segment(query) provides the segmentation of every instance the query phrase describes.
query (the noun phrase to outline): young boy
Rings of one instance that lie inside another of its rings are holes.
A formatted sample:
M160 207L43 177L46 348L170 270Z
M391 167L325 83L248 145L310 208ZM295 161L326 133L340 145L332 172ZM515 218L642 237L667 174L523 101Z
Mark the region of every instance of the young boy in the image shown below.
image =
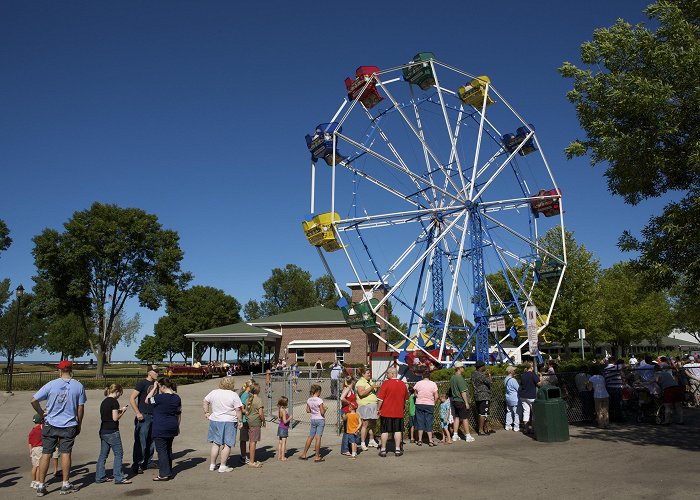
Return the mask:
M441 403L439 409L440 413L440 417L442 432L442 438L441 442L444 444L452 444L452 438L450 432L450 420L451 414L450 401L446 394L442 393L440 396Z
M409 408L409 442L412 443L414 442L415 430L416 410L415 401L415 390L412 386L409 389L409 398L408 402Z
M28 434L28 439L29 453L32 464L31 481L30 487L36 489L38 485L38 470L43 448L42 445L42 436L41 436L43 424L43 417L36 413L33 417L33 422L35 425Z
M361 424L361 419L359 415L356 411L358 404L354 401L349 404L349 411L342 416L346 423L346 428L344 440L345 440L350 444L351 452L350 459L356 459L357 453L357 448L359 441L359 431Z

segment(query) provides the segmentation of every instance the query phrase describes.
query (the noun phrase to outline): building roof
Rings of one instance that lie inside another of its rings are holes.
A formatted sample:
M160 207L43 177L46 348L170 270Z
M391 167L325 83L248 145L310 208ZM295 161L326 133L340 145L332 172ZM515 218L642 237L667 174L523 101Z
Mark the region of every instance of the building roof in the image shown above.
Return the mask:
M275 315L250 321L249 324L260 327L267 326L302 325L327 324L346 324L341 311L319 306L304 309Z
M218 342L239 343L263 341L273 341L281 337L280 333L259 328L246 323L241 322L192 333L186 334L185 337L191 340L209 342Z

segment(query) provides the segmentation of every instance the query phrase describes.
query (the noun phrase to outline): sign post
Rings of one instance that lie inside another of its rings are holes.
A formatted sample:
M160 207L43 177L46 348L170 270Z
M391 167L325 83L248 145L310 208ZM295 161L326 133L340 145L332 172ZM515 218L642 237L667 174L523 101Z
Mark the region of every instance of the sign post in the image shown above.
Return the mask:
M579 338L581 341L581 351L582 359L585 359L584 352L584 344L583 342L585 338L585 329L580 329L578 330Z
M527 332L528 337L529 351L534 361L535 369L535 373L537 373L537 366L538 344L537 323L536 319L537 315L537 310L535 306L527 306L525 309Z

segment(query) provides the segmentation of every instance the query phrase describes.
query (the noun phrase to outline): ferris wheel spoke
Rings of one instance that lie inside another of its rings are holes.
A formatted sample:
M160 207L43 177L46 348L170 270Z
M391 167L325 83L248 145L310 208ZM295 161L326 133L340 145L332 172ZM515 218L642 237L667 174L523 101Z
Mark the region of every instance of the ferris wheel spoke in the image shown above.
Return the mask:
M438 74L432 60L431 63L431 67L432 67L435 80L435 86L437 90L440 106L451 146L450 149L450 165L452 161L456 162L457 168L462 186L461 191L466 197L466 186L459 156L457 152L457 141L455 136L453 133L451 124L448 116L442 89L441 89L438 77ZM461 118L461 110L457 120L457 126L458 128ZM458 189L456 185L454 189Z
M420 114L413 90L413 86L409 86L409 90L417 126L421 140L421 146L423 153L426 169L426 171L431 182L434 182L432 176L432 169L429 155L425 143L425 138ZM433 195L434 199L437 199L437 193L433 189ZM447 189L446 183L442 188Z
M550 257L563 264L564 262L561 257L553 255L553 254L539 244L539 242L522 235L505 224L483 212L482 211L482 216L490 221L495 224L499 226L514 236L520 239L535 248L540 252Z
M459 198L437 186L429 182L423 177L414 173L409 169L404 169L402 165L393 161L377 152L352 139L351 138L340 133L336 133L336 136L342 139L355 147L363 150L367 153L391 167L408 175L411 179L420 183L427 187L435 189L450 198L456 201L460 201Z
M419 207L424 206L412 198L414 194L408 195L404 194L362 170L355 167L348 163L342 162L338 164L352 172L366 179L370 182L399 198L404 200L413 205Z
M448 178L450 177L449 173L445 170L436 154L432 150L425 140L405 113L394 97L385 86L378 82L378 83L387 95L398 112L414 135L420 142L422 146L432 159L437 167L442 171L444 175ZM450 182L457 193L461 192L451 179Z
M436 238L433 241L428 247L409 268L399 280L394 284L386 295L381 298L377 307L379 307L388 300L394 294L395 290L398 290L401 286L412 274L416 269L445 237L446 233L442 233ZM455 225L460 218L458 215L447 227L448 230Z
M356 227L363 228L372 227L373 225L382 223L382 227L393 225L424 221L426 220L432 223L435 214L443 210L436 208L431 209L426 209L382 214L366 215L365 216L341 219L336 222L336 226L338 230L343 232L352 230Z
M372 116L371 112L366 108L364 108L366 114L373 123L381 138L392 153L404 171L410 171L410 169L392 143L384 131L379 123L379 120ZM414 179L411 179L418 190L418 193L431 205L431 201L429 198L421 188L420 184ZM432 185L432 178L429 179Z

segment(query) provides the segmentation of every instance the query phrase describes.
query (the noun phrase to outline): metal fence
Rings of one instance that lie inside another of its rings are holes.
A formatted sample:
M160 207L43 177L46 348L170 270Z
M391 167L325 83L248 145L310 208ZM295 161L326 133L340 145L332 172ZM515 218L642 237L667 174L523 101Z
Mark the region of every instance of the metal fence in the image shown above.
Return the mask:
M49 372L13 373L12 388L17 391L30 390L37 390L48 382L57 378L56 371ZM102 379L97 379L93 376L89 377L74 377L83 384L86 389L101 389L113 383L119 384L125 387L133 387L139 380L143 379L145 375L122 375L112 376L110 375ZM5 374L2 378L5 387L7 386L9 374Z
M329 378L326 372L307 370L296 376L287 371L272 374L268 385L265 375L255 375L251 377L261 386L261 396L266 403L266 413L269 419L273 421L277 419L277 402L281 396L286 396L289 402L288 410L292 418L292 426L310 423L310 416L306 411L306 402L313 384L319 385L327 408L326 421L335 423L338 433L342 432L342 415L339 397L342 392L343 380L334 381ZM631 423L654 422L659 423L664 414L660 397L654 396L650 399L644 398L644 392L635 380L639 378L633 371L625 370L622 375L626 390L622 391L621 409L626 420ZM576 372L565 372L554 375L540 374L543 384L557 385L566 404L568 423L574 423L593 420L593 405L592 398L578 392L575 381ZM494 427L504 427L506 414L505 393L505 376L493 376L492 380L488 422ZM696 384L687 384L686 403L690 405L700 405L700 387ZM439 393L447 393L450 381L436 381ZM470 406L475 408L474 391L470 381L467 377ZM435 408L434 431L440 431L439 404ZM478 415L474 412L470 412L471 425L476 428ZM408 408L406 408L405 425L408 426ZM337 381L337 390L333 385Z

